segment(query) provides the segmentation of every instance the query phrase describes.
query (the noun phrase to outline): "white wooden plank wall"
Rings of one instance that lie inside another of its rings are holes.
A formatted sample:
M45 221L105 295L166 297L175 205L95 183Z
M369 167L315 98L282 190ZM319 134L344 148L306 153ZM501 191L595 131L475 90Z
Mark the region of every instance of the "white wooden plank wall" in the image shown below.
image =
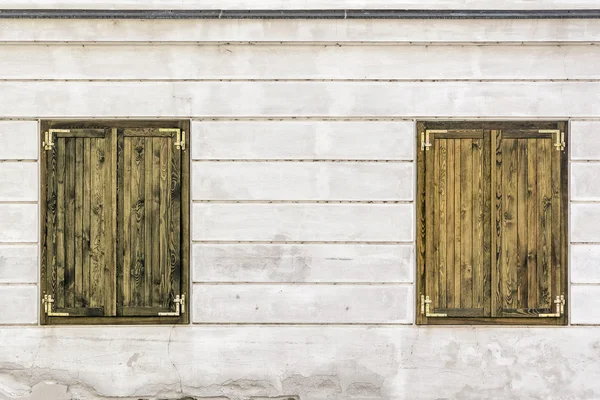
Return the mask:
M570 125L571 135L570 142L571 148L570 157L571 161L570 168L570 239L572 244L570 248L571 313L571 323L576 324L600 324L600 313L596 299L600 296L600 193L599 189L600 163L600 120L589 120L587 121L572 121Z
M19 318L0 307L0 323L12 324L37 322L37 253L32 251L39 239L38 192L38 137L36 118L191 118L192 192L192 320L196 323L323 323L404 324L413 322L415 155L415 120L429 118L474 119L577 119L571 123L571 277L572 283L571 314L573 323L600 323L600 313L575 300L600 289L595 259L599 256L600 190L593 184L600 156L598 140L590 140L599 126L600 86L598 72L600 20L527 20L327 21L190 20L168 21L43 20L44 29L34 20L3 20L0 31L0 290L20 291L15 299L31 298L31 314ZM482 1L461 2L469 8L484 7ZM45 1L38 6L59 7L68 3Z
M29 0L6 0L2 3L3 8L30 9L148 9L256 9L260 10L279 9L297 10L306 9L467 9L502 9L506 10L533 9L597 9L597 3L593 0L491 0L399 0L255 0L181 0L174 2L167 0L147 0L142 3L136 0L122 0L117 3L104 0L40 0L33 2Z
M0 324L28 324L37 322L38 283L38 233L39 229L38 216L38 146L37 123L33 121L0 121L0 300Z
M271 20L176 20L44 20L44 29L40 31L40 21L35 19L23 20L3 20L0 26L0 42L16 42L22 44L47 43L129 43L136 42L157 44L164 43L201 43L205 44L242 42L247 43L267 42L274 45L290 43L319 44L359 43L370 44L386 43L411 45L420 43L439 44L463 43L468 44L491 44L506 43L515 44L597 43L600 32L600 20L595 19L481 20L445 20L441 19L411 20Z

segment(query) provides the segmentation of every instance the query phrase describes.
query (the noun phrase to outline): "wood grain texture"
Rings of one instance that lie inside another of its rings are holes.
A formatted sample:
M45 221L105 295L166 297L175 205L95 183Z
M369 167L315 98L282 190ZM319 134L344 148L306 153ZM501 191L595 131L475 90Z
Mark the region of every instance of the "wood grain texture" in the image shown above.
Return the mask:
M0 55L0 79L141 79L145 80L264 79L344 79L362 80L383 79L473 79L509 79L599 79L600 74L589 64L600 61L600 47L585 45L558 46L554 45L532 46L499 45L491 46L466 46L428 45L396 46L392 52L389 46L370 43L359 45L292 45L262 46L255 43L247 45L219 45L165 44L155 43L151 46L130 44L123 45L97 44L84 46L31 44L26 46L3 46ZM444 68L439 68L439 59L444 59ZM565 62L546 62L558 58Z
M552 148L553 136L524 125L520 127L504 123L490 123L508 130L484 129L480 139L467 131L468 123L458 123L456 129L443 134L436 134L433 146L422 154L427 162L419 165L418 178L424 180L425 189L419 192L418 204L425 203L425 231L420 235L425 259L418 261L423 271L424 282L417 280L420 292L424 289L433 302L435 312L449 314L443 322L438 318L419 318L417 322L439 324L467 322L484 323L480 318L489 318L487 323L505 323L511 320L518 325L520 319L531 321L541 313L555 313L553 300L556 296L565 294L566 242L564 231L566 225L566 153ZM565 315L542 324L565 324ZM445 125L441 122L425 124L440 129ZM453 269L452 282L448 284L447 269ZM450 259L455 266L442 267ZM445 300L434 300L445 293ZM449 189L453 192L451 196L446 194Z
M2 81L0 85L4 100L0 107L0 114L7 118L33 116L44 118L59 116L63 118L107 118L114 117L143 118L149 115L156 117L248 117L411 117L418 115L424 118L448 116L470 118L495 116L499 118L529 117L560 118L568 115L574 118L598 116L597 104L600 97L600 83L592 82L384 82L280 82L264 81L242 82L191 82L187 81L161 82L50 81L22 82ZM48 93L60 95L62 101L56 102ZM334 102L323 100L325 96L336 98ZM564 99L549 103L548 98ZM373 99L387 99L383 103ZM414 101L415 97L424 101Z

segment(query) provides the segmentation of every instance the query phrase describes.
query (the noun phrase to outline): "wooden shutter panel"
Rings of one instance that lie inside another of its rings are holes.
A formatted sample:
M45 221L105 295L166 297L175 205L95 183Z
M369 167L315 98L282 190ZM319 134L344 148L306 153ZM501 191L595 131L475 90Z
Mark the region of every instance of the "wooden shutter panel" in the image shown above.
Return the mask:
M53 296L52 312L61 314L68 313L69 317L78 316L114 316L115 312L113 295L114 287L114 214L115 210L112 187L114 170L113 165L113 136L111 130L93 129L70 129L52 133L54 144L44 155L46 176L45 199L46 221L43 234L42 277L45 281L45 295Z
M117 153L118 186L117 191L119 233L117 261L118 311L119 315L130 316L157 316L161 313L176 311L175 299L182 294L181 231L182 190L181 181L181 151L175 147L176 138L173 132L164 132L157 128L122 129L118 134Z
M495 146L495 169L493 178L495 187L495 254L494 316L513 317L534 317L539 318L539 314L555 314L555 297L565 294L563 265L566 261L562 250L566 239L562 233L565 225L563 191L563 159L565 152L554 146L556 138L554 133L541 133L537 130L493 130Z
M433 313L445 314L449 317L481 317L490 315L490 252L489 181L485 178L489 171L490 158L489 135L484 136L483 130L464 130L445 133L430 133L429 138L432 145L425 153L425 174L426 252L425 257L426 277L426 294L432 302L431 309Z

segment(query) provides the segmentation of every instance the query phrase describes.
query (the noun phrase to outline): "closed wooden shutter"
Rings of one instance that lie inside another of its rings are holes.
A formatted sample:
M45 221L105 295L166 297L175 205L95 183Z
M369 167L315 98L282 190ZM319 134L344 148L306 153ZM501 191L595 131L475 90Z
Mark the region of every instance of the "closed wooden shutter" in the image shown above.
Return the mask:
M497 277L494 293L494 316L536 317L540 314L550 314L555 312L555 298L565 293L561 275L564 261L561 253L564 239L560 229L564 224L561 183L563 151L557 151L553 144L556 140L551 133L540 133L536 130L501 130L493 131L495 142L495 214L496 218L495 241L495 266L494 273Z
M46 279L45 294L53 296L55 313L67 313L71 316L114 316L115 312L113 297L114 285L114 256L115 251L113 194L110 188L114 173L113 162L113 136L111 130L95 129L72 129L54 133L54 145L46 154L46 219L43 234L44 261L42 275Z
M189 155L185 148L185 130L189 124L174 122L165 126L163 122L133 123L43 123L45 134L42 157L42 254L41 258L42 300L41 323L71 324L184 323L188 321L186 298L188 281L189 235Z
M175 135L172 131L163 132L156 128L143 129L125 129L119 133L118 144L118 193L119 237L119 252L117 258L118 274L119 313L126 316L156 316L163 312L175 312L174 299L182 293L181 280L181 178L181 151L175 148Z
M483 130L464 130L448 133L433 133L429 136L433 146L426 153L426 207L427 221L426 238L427 292L431 299L434 312L456 317L482 317L489 314L490 308L490 234L489 201L490 185L486 177L489 173L490 156L489 135L484 135Z
M564 140L564 124L542 123L540 128L530 124L492 123L472 123L477 127L470 128L468 123L448 123L448 129L441 129L444 123L436 123L430 131L420 124L419 132L422 142L418 158L418 197L417 208L419 237L417 241L419 272L418 283L418 322L431 324L478 323L563 324L566 320L563 299L566 293L567 162Z

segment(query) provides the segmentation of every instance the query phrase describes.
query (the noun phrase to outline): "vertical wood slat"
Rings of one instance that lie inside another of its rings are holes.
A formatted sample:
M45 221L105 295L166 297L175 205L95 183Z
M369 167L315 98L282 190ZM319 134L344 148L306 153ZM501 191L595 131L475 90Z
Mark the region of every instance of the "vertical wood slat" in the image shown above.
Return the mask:
M527 197L526 201L527 217L527 276L528 284L527 302L529 308L537 307L538 301L537 267L538 239L537 231L538 221L538 193L537 186L538 178L537 139L529 139L527 163Z
M472 260L473 244L472 239L473 221L472 216L473 212L472 205L472 192L473 164L472 160L473 154L473 144L471 139L463 139L461 142L461 167L460 171L461 181L461 212L460 210L461 221L461 308L473 308L473 267Z
M561 198L562 194L561 173L561 158L564 152L551 149L551 170L550 174L552 198L551 203L552 224L551 231L551 241L552 245L551 254L551 285L550 290L551 296L551 300L558 296L562 295L561 282L562 278L561 273L562 262L561 255L562 244L561 239L562 235L561 230Z
M516 283L517 279L516 272L517 224L517 184L518 142L514 139L503 139L502 142L504 161L502 170L503 180L502 192L503 194L503 207L502 232L501 232L503 244L502 251L502 284L503 308L510 309L516 309L517 291Z
M134 137L132 147L133 151L132 158L131 192L132 210L131 246L132 260L132 270L131 289L133 306L143 306L144 304L145 247L144 243L145 231L144 227L145 223L144 202L145 191L144 186L144 159L144 150L145 139L142 137Z
M447 140L447 188L446 192L447 204L447 210L446 214L447 218L446 231L447 229L446 240L447 245L446 254L446 273L446 281L447 303L447 308L458 308L460 296L455 290L455 269L457 268L455 264L455 220L456 216L455 205L455 151L454 140Z
M123 162L120 169L123 171L122 185L124 189L122 192L123 198L123 211L121 215L122 225L122 240L121 249L123 256L123 281L121 283L123 294L123 298L122 302L124 307L128 307L133 305L132 298L131 284L132 270L132 248L131 244L132 208L131 199L132 183L124 177L131 177L133 153L132 145L132 141L121 139L123 142Z
M117 271L116 262L116 256L117 248L116 244L117 230L117 197L117 172L116 168L117 134L117 129L113 128L110 132L109 138L106 142L107 147L109 147L106 157L106 178L108 183L109 190L105 191L105 204L111 205L105 208L107 224L106 232L105 245L108 252L107 260L104 268L105 274L105 315L116 316L117 301L116 294L117 290L116 285L116 275Z
M152 218L150 219L152 226L152 259L151 274L152 306L157 307L162 307L161 294L160 287L161 289L162 279L160 267L160 213L160 164L161 142L168 140L158 138L149 138L152 142L152 157L151 164L152 166L151 211Z
M529 308L528 297L528 269L527 265L528 237L527 212L528 156L528 139L516 139L518 145L517 154L517 171L516 175L517 185L517 214L516 218L517 222L516 264L516 284L517 290L516 307L520 309Z
M417 272L416 277L417 290L415 290L416 301L415 302L417 308L416 315L417 323L426 323L427 319L421 312L422 303L421 302L421 295L425 295L427 289L426 285L426 228L427 224L426 203L426 154L419 147L419 139L425 128L423 122L417 122L415 145L417 168L417 184L416 219L417 224L416 243ZM162 181L162 159L161 161L161 183ZM162 207L161 209L161 217L162 215Z
M65 288L65 200L65 155L66 139L62 138L55 138L55 147L57 151L57 224L56 277L53 281L54 283L53 292L55 296L55 306L58 308L65 308L65 302L64 296Z
M491 220L492 216L492 205L493 181L492 174L493 168L491 155L493 150L492 131L483 131L482 177L483 195L483 201L482 205L483 209L481 214L483 230L483 237L482 241L483 251L483 258L482 262L483 268L482 276L483 284L483 307L485 316L491 316L491 311L493 294L491 289L492 273L493 266L492 261L493 250L492 247L492 230L493 224Z
M430 148L430 150L425 152L425 172L426 179L425 186L426 228L425 230L426 238L425 242L426 254L425 264L426 268L426 286L424 295L431 297L436 295L436 281L434 263L434 218L431 217L434 215L434 200L435 196L434 183L435 179L434 170L434 155Z
M160 288L160 296L159 305L162 307L168 307L167 289L170 275L170 268L168 248L169 237L168 233L168 229L170 225L170 216L169 212L170 208L170 175L171 163L169 153L169 140L160 140L160 179L159 186L160 190L159 199L159 218L160 224L159 228L160 260L159 267L161 279Z
M550 157L551 145L550 140L544 140L540 139L538 141L538 172L537 176L538 186L538 258L537 262L538 280L538 306L544 308L549 308L553 305L550 292L551 278L550 270L551 256L551 230L552 226L551 207L551 188L549 171L551 167L551 161Z
M47 173L45 206L46 216L46 225L43 239L45 240L42 244L42 250L43 254L42 261L42 277L46 277L46 294L51 294L56 298L57 266L57 239L58 235L57 228L57 208L58 204L57 175L57 147L55 146L49 151L45 152L46 162L46 173Z
M454 140L454 163L454 186L455 184L454 199L455 214L454 223L454 258L455 256L454 278L455 308L461 308L462 304L461 303L462 266L461 227L462 216L461 207L461 188L463 184L461 181L461 173L462 157L461 140Z
M153 248L154 246L152 232L152 188L152 160L153 154L151 137L147 137L142 139L144 143L144 169L143 173L144 177L144 240L144 272L143 276L144 298L144 306L151 306L153 301L152 297L153 291L152 284Z
M433 258L431 266L434 272L434 280L433 285L435 291L427 294L431 297L433 309L439 308L441 303L440 298L441 297L440 290L440 255L439 253L441 249L439 229L435 229L439 226L440 220L440 140L436 140L433 134L430 139L433 145L430 150L433 154L433 185L431 189L433 193L433 220L436 227L433 231Z
M106 156L105 139L99 139L95 138L91 139L91 154L92 182L91 186L92 194L91 198L92 200L91 207L92 211L91 222L91 239L92 247L91 251L90 286L90 306L99 308L104 307L105 315L109 315L105 297L105 269L108 268L107 263L107 254L109 251L106 245L108 240L106 236L107 215L107 209L111 208L110 204L106 202L106 171L107 167L106 162Z
M75 138L66 138L65 161L65 220L64 224L65 234L65 257L64 280L64 307L74 307L75 291L75 142Z
M91 189L92 176L91 157L91 140L85 140L83 144L83 187L82 226L82 267L81 271L82 277L82 307L89 307L90 289L90 253L91 234L90 230L91 214L91 198L92 194Z
M447 231L447 155L447 139L440 139L435 142L440 144L435 148L439 148L439 196L437 196L439 200L439 222L438 226L439 238L439 244L438 248L439 260L439 307L447 309L447 252L448 244L446 235Z
M472 176L472 208L473 212L472 221L473 225L472 238L473 302L472 308L484 308L484 299L487 295L484 292L484 266L483 217L483 175L482 164L483 158L482 139L474 139L472 145L472 167L473 171Z
M83 199L83 179L84 163L83 138L75 138L75 168L74 191L75 197L74 206L74 236L75 240L74 275L75 286L74 295L74 307L81 308L84 302L83 289Z
M497 317L502 316L503 300L503 289L501 283L503 257L502 252L503 193L502 189L503 185L503 176L502 171L503 167L502 138L500 130L492 130L492 147L494 163L492 167L492 190L494 194L493 214L491 219L493 224L492 245L492 252L493 256L492 263L492 315Z
M169 243L170 267L171 267L170 278L169 299L174 299L175 295L180 294L181 290L181 239L180 235L181 219L181 151L174 149L173 145L169 145L168 147L172 162L171 165L171 183L170 187L171 207L171 223L169 231L170 238Z

